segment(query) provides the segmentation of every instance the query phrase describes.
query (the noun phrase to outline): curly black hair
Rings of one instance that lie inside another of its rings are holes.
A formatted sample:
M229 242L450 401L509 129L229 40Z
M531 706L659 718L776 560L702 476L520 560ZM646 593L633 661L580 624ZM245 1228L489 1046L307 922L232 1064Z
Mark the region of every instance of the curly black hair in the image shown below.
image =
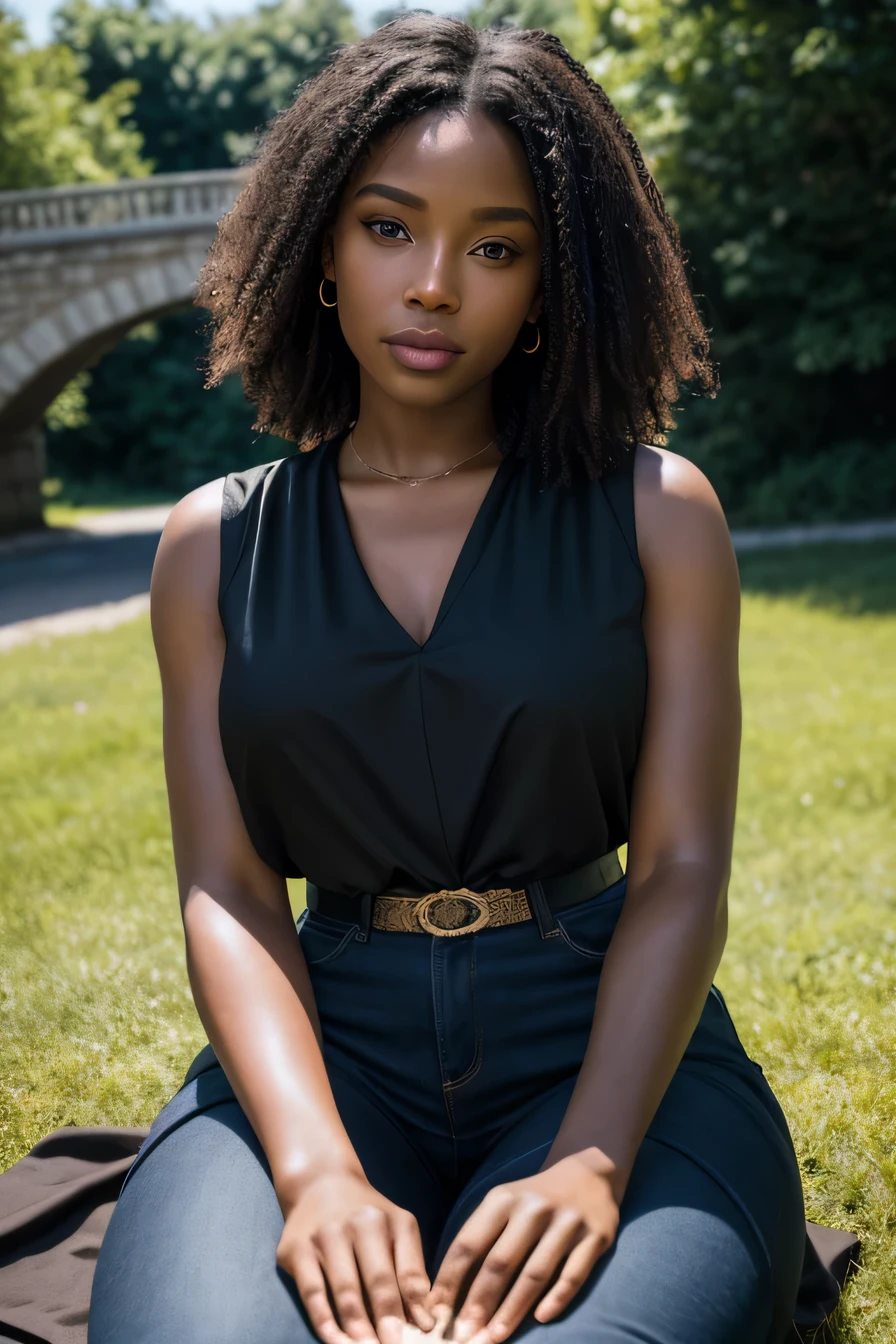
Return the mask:
M286 438L305 450L348 429L359 411L359 369L335 315L318 302L323 234L335 218L341 190L361 156L387 131L432 108L482 112L514 129L524 147L543 218L541 348L532 356L513 348L493 373L493 408L500 452L540 458L543 479L596 478L627 460L638 442L665 443L680 382L695 380L701 393L715 396L719 379L687 277L688 255L636 143L605 93L556 36L540 29L474 28L463 20L411 11L357 42L339 47L323 70L299 86L295 102L272 119L249 162L249 177L232 210L221 219L193 301L211 311L211 340L205 364L207 388L237 372L258 415L254 428Z

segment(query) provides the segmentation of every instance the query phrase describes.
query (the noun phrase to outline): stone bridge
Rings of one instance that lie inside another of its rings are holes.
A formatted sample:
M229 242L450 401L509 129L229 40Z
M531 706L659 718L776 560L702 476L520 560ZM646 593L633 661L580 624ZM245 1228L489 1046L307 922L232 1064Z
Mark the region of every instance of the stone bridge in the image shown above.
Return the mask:
M166 315L190 304L198 271L204 261L219 217L231 207L244 179L244 169L160 175L100 184L87 184L0 193L0 534L43 527L40 484L45 474L43 415L52 400L77 372L95 362L136 324Z

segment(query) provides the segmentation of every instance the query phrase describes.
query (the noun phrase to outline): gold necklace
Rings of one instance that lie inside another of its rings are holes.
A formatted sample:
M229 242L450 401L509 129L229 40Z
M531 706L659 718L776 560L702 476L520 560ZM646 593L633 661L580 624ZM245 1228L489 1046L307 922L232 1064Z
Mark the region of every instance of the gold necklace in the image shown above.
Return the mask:
M471 460L485 452L496 440L491 440L484 448L457 463L446 471L421 478L404 475L398 475L384 471L372 466L364 461L357 452L353 443L353 426L349 436L350 446L356 457L368 470L406 484L410 486L415 486L426 481L448 474L466 461Z

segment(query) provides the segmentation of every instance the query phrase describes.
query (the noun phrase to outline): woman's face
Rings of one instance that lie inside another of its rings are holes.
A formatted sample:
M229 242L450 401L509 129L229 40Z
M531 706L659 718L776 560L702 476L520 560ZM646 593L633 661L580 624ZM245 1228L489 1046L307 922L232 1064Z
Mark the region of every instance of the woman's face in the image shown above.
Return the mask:
M441 113L436 110L414 118L373 146L355 170L342 193L334 226L324 239L322 258L325 275L336 283L337 314L346 340L364 372L399 403L424 407L451 401L491 375L516 342L534 345L534 328L520 328L540 315L541 220L538 201L523 149L512 130L482 114ZM403 349L397 334L410 329L440 333L461 349L452 355Z

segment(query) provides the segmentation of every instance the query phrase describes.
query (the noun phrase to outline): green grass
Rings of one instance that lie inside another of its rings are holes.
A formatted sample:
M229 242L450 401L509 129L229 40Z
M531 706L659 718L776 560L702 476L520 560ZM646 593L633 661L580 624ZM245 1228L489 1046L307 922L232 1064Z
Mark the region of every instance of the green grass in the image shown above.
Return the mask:
M113 506L102 507L96 506L77 506L65 504L45 504L43 508L43 515L44 523L49 527L69 528L75 526L84 518L111 511Z
M114 510L174 503L174 498L170 492L151 491L123 491L116 482L86 484L65 482L60 478L46 478L40 487L44 498L43 515L45 524L50 527L75 527L82 518Z
M787 1114L801 1162L809 1218L860 1233L864 1260L835 1318L837 1344L891 1344L896 1334L896 876L893 822L896 738L896 544L826 546L742 555L744 735L728 943L717 977L748 1053L761 1063ZM108 632L48 641L0 655L0 1105L0 1170L5 1170L51 1129L68 1124L147 1125L176 1088L205 1037L189 993L174 876L160 747L160 703L147 617ZM290 895L299 910L302 883L294 883Z

